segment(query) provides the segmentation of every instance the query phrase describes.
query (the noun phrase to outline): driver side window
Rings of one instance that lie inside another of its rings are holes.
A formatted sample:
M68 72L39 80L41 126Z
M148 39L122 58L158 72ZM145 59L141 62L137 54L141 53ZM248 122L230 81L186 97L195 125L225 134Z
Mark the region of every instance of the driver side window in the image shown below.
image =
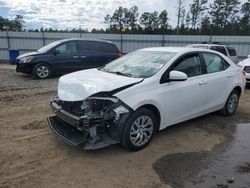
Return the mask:
M193 54L190 54L182 57L181 60L178 61L174 67L173 70L180 71L186 74L187 74L188 77L192 77L197 76L202 74L201 64L200 61L199 54L197 53Z
M77 53L76 42L67 42L69 43L65 43L59 46L54 50L56 50L60 51L60 54L73 54Z

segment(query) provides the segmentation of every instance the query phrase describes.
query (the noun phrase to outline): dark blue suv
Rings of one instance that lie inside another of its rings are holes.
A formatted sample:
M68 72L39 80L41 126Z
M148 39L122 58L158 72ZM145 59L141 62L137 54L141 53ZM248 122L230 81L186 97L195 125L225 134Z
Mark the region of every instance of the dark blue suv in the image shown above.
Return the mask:
M43 79L51 77L53 75L60 75L80 70L99 67L123 55L119 50L116 45L108 41L101 40L83 39L64 39L49 44L34 52L24 54L17 57L17 64L16 71L28 74L31 74L33 78L38 78Z

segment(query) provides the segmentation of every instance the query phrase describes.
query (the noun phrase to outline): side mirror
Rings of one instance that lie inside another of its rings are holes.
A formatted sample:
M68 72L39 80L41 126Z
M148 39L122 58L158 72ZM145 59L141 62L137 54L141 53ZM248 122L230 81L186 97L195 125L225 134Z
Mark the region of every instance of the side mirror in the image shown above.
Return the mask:
M54 53L54 55L57 55L61 53L60 50L55 50Z
M184 73L179 71L171 71L169 74L169 80L172 81L183 81L187 80L188 77L187 74Z
M250 55L246 56L249 58L250 58Z

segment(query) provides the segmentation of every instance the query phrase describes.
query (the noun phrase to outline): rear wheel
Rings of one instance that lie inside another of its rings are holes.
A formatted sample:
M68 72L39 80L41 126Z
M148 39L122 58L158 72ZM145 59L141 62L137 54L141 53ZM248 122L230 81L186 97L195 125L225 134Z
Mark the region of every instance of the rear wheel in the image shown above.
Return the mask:
M51 77L52 73L52 70L50 66L46 64L39 64L35 65L32 71L32 76L33 78L46 79L50 77Z
M126 148L130 150L134 150L134 151L142 149L146 147L151 141L155 133L155 132L157 125L157 121L155 115L149 110L145 108L140 108L132 114L132 115L129 119L123 131L122 138L122 145Z
M230 94L224 107L221 111L222 114L226 116L230 116L234 114L238 106L240 95L238 91L234 89Z

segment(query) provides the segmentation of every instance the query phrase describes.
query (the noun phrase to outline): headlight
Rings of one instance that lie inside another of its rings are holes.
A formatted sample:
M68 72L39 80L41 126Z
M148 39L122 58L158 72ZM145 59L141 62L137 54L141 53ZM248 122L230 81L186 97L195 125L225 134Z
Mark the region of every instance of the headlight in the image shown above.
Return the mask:
M20 59L20 63L28 63L32 61L33 57L31 56L29 57L27 57Z
M120 106L118 106L118 107L114 109L114 112L119 115L122 114L127 113L130 111L122 105Z

